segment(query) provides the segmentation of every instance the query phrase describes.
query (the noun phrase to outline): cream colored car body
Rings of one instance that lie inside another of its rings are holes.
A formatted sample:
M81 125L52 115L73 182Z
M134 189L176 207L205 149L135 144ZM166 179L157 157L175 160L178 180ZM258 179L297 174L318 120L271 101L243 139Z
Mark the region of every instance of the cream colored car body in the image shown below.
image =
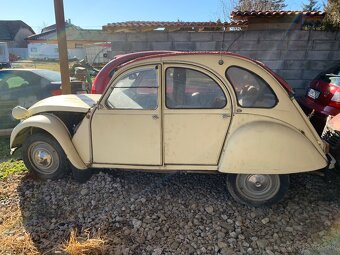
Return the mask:
M34 129L42 129L54 136L64 150L71 163L78 169L85 169L90 167L101 168L144 169L148 170L215 171L226 173L284 174L316 170L326 167L328 162L325 153L325 146L296 102L272 75L259 64L235 55L196 54L194 55L184 55L152 57L136 61L120 68L115 74L103 96L91 95L73 95L52 97L41 101L29 108L24 116L25 118L12 132L10 145L12 149L21 146L26 136ZM227 99L227 105L221 109L168 109L165 104L165 70L172 67L181 67L193 69L208 75L221 87ZM159 87L158 92L158 107L154 110L110 109L105 103L117 81L127 72L146 66L157 66ZM235 93L224 73L229 66L237 66L255 73L264 79L270 85L278 100L276 106L270 109L254 108L243 108L238 105ZM87 113L72 136L67 128L53 112L76 112Z

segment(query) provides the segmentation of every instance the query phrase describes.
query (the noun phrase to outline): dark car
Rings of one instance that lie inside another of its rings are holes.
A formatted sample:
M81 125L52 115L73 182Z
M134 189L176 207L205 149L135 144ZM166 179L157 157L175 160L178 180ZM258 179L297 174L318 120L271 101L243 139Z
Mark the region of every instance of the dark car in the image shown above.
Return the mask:
M13 127L19 122L12 118L11 114L12 108L18 105L21 105L25 107L29 107L38 101L44 98L61 94L61 77L59 72L40 69L2 69L0 72L0 129L8 129ZM82 93L82 83L79 81L71 81L72 93Z
M142 52L138 52L119 55L115 56L113 60L112 60L108 63L100 70L95 79L93 82L92 87L91 93L94 94L102 94L107 86L114 73L119 66L125 63L133 60L137 58L161 54L173 53L175 51L144 51Z
M327 116L334 116L340 113L340 62L325 71L321 72L318 76L314 78L310 84L309 88L307 90L306 95L298 100L303 109L308 116L314 110L311 121L320 135L326 122Z

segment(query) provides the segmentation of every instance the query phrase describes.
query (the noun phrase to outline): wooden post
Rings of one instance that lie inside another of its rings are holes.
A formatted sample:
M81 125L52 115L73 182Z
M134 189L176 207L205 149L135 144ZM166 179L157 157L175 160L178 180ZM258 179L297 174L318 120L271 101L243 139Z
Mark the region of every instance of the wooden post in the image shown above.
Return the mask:
M68 57L67 46L66 36L65 23L63 0L54 0L55 15L56 23L56 27L58 42L59 57L62 87L62 94L71 94L70 76L69 73Z

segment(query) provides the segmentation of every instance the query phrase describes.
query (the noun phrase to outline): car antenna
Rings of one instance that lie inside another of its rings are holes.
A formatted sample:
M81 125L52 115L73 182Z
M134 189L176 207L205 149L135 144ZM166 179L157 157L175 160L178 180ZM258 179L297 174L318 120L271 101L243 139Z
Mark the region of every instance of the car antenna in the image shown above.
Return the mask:
M224 63L223 59L222 58L222 54L224 47L225 33L226 29L225 27L225 23L223 23L222 30L222 39L220 51L220 60L218 62L219 65L223 65Z

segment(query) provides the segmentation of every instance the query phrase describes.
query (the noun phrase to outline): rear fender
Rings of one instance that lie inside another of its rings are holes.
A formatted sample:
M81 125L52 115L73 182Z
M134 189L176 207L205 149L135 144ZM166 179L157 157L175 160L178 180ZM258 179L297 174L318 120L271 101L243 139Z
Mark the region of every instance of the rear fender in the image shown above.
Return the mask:
M36 129L41 129L45 131L55 138L63 149L69 160L73 166L79 169L86 169L87 167L81 159L72 142L69 132L63 122L59 118L54 115L50 114L40 114L28 118L18 124L13 130L11 134L10 141L10 148L14 149L21 146L27 137Z
M288 125L267 121L254 121L246 124L236 129L228 138L220 160L219 171L227 173L236 173L251 174L255 173L262 174L285 174L311 171L323 168L327 166L327 159L325 155L320 153L310 140L302 133Z

